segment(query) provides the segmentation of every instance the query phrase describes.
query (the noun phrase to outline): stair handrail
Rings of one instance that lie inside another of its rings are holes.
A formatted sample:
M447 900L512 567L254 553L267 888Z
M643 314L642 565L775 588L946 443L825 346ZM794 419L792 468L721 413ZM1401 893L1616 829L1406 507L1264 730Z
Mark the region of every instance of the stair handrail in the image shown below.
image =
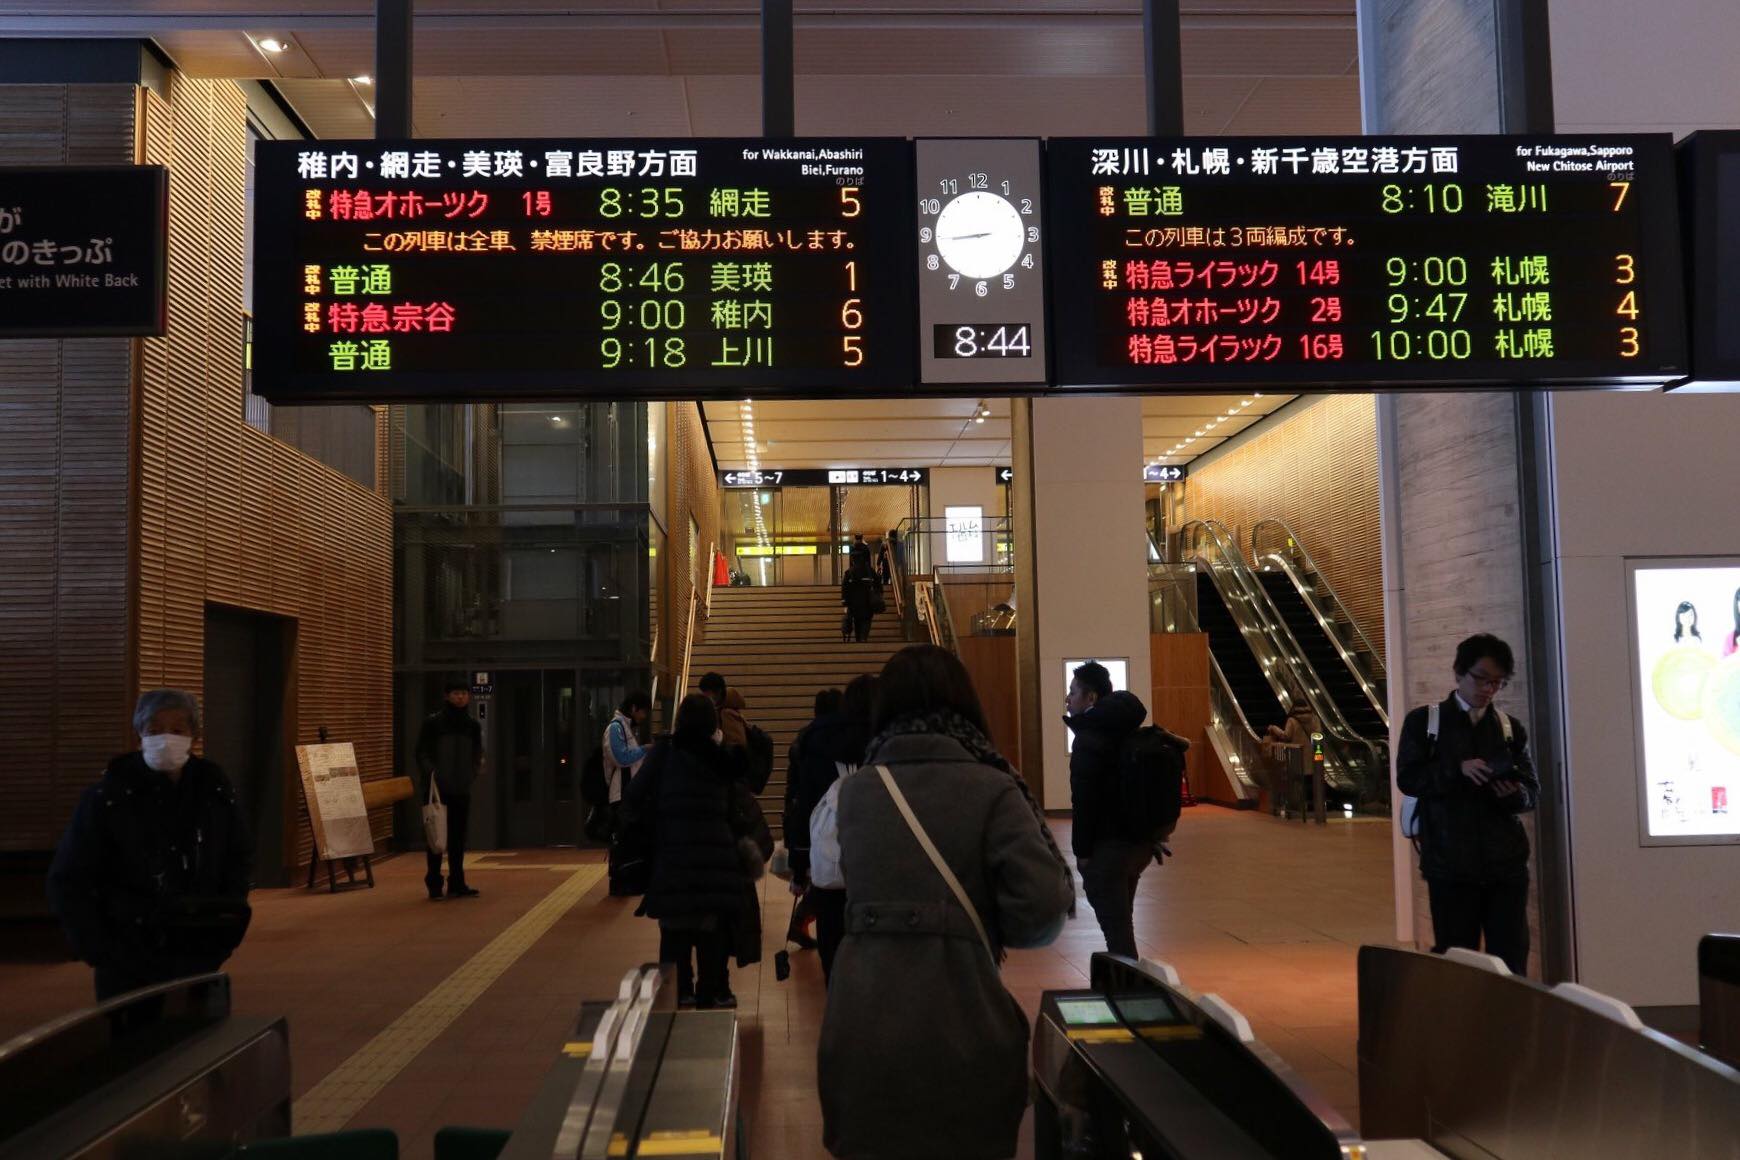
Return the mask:
M1388 739L1379 742L1362 737L1348 723L1291 632L1244 561L1229 531L1217 520L1195 520L1180 529L1186 543L1206 566L1225 600L1230 585L1236 598L1226 601L1230 613L1263 664L1264 673L1285 709L1301 699L1313 710L1325 739L1331 774L1340 773L1356 788L1380 798L1388 787ZM1362 764L1365 786L1359 786Z
M1349 649L1338 633L1332 616L1319 605L1304 578L1293 561L1284 555L1272 552L1259 561L1263 570L1273 569L1282 573L1304 602L1307 610L1323 630L1357 684L1366 700L1377 714L1387 731L1390 726L1386 698L1360 663L1355 653Z
M889 586L892 590L895 615L904 623L905 605L904 586L905 578L888 537L884 536L880 545L881 554L887 564L890 578Z
M1328 610L1333 620L1338 614L1357 638L1358 644L1370 658L1371 678L1374 683L1387 681L1387 669L1380 653L1352 613L1340 599L1327 577L1299 538L1285 521L1277 518L1265 518L1252 525L1250 536L1253 565L1270 556L1303 564L1304 570L1319 580L1307 598L1316 600L1319 595L1327 597ZM1279 531L1282 543L1279 547L1264 548L1263 543L1263 529Z
M1234 767L1228 773L1247 786L1274 789L1265 776L1260 783L1257 775L1267 773L1269 766L1261 739L1232 693L1230 684L1212 652L1209 651L1211 726L1219 729L1231 749ZM1202 631L1180 573L1196 574L1196 564L1150 566L1151 630L1157 632L1198 634ZM1162 587L1172 587L1176 600L1167 603L1178 613L1168 624L1156 611L1162 602L1153 598Z
M678 685L678 700L687 695L688 691L695 631L696 614L699 604L699 587L691 580L689 591L689 601L686 637L683 654L680 681Z
M942 646L942 633L935 607L932 590L935 582L924 580L915 580L913 584L915 613L920 621L924 624L931 644Z
M959 655L958 636L953 622L945 585L939 579L932 582L933 607L940 629L941 638L938 643L952 653Z
M708 547L705 584L706 592L703 614L704 618L710 621L711 609L718 557L717 550L717 541L711 541Z

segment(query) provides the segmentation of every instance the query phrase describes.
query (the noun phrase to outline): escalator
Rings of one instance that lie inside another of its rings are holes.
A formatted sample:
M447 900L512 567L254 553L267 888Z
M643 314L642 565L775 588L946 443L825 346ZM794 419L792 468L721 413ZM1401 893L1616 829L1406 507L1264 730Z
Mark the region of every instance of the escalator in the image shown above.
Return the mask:
M1228 530L1216 521L1192 521L1179 531L1183 544L1199 570L1198 589L1200 627L1210 635L1210 647L1250 724L1258 730L1283 721L1288 706L1306 703L1317 717L1323 750L1325 779L1330 789L1356 805L1380 806L1387 802L1389 775L1387 728L1369 737L1358 732L1348 720L1270 596L1244 560Z
M1286 713L1259 660L1251 648L1209 571L1203 568L1196 573L1197 619L1199 627L1208 637L1209 648L1245 718L1259 732L1271 724L1282 725Z
M1288 573L1280 570L1264 570L1255 574L1347 723L1358 736L1373 739L1388 738L1388 724L1343 656L1341 647L1330 636Z

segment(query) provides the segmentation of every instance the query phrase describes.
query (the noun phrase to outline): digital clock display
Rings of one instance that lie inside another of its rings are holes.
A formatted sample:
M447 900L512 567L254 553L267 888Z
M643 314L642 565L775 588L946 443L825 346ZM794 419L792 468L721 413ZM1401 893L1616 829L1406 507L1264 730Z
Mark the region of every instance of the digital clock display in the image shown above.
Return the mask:
M911 145L898 140L579 140L264 141L257 146L254 389L274 402L600 395L615 398L910 390L916 373L911 328L914 271L907 242L915 218Z
M933 354L937 359L966 358L1031 358L1034 352L1030 325L1014 323L944 323L933 326Z
M1656 384L1683 374L1687 355L1671 148L1665 136L1111 140L1051 140L1047 150L1049 213L1056 242L1051 255L1058 386L1202 388L1221 383L1498 386L1535 382L1571 385Z

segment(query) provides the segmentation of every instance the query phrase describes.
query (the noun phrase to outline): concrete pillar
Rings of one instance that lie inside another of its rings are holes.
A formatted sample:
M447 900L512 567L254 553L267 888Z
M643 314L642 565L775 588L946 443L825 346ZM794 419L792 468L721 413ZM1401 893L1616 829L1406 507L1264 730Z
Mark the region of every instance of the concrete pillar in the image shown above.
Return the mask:
M1048 809L1066 809L1070 806L1064 708L1066 659L1123 660L1130 688L1146 703L1151 699L1140 400L1132 398L1037 399L1016 408L1015 437L1017 596L1022 638L1020 678L1024 740L1032 739L1023 752L1041 754L1040 771L1028 756L1028 779L1042 782L1042 804Z
M1475 632L1491 631L1513 644L1519 668L1500 706L1535 732L1531 708L1521 460L1515 398L1509 393L1397 393L1378 397L1380 500L1386 594L1385 622L1391 718L1397 733L1407 709L1446 697L1453 681L1451 666L1456 643ZM1525 104L1503 62L1514 72L1518 60L1515 12L1526 0L1478 3L1461 0L1358 0L1364 128L1370 133L1503 133ZM1398 939L1426 946L1433 940L1426 896L1412 849L1395 827L1395 878ZM1541 947L1538 872L1531 887L1530 915L1537 975Z

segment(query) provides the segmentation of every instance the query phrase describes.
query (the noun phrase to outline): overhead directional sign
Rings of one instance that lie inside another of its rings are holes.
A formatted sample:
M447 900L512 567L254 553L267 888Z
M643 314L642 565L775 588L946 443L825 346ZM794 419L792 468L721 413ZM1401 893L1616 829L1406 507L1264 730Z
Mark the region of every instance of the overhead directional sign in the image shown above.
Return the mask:
M1144 470L1144 482L1149 483L1163 483L1176 481L1185 478L1187 474L1187 467L1175 465L1164 466L1158 465L1145 465Z
M1687 359L1671 143L1667 135L1559 137L1053 139L1046 150L1052 235L1069 241L1051 250L1055 383L1063 387L1188 389L1253 383L1340 386L1365 390L1384 385L1656 384L1684 373Z
M994 478L999 485L1007 485L1012 483L1013 475L1013 469L1009 466L999 466L993 468Z
M257 151L254 391L278 402L330 399L571 397L660 398L779 392L834 395L910 389L915 376L911 296L912 149L903 140L493 140L260 142Z
M733 470L720 472L719 480L722 487L731 488L866 485L878 486L889 485L917 486L929 483L929 468L858 467L857 468Z

